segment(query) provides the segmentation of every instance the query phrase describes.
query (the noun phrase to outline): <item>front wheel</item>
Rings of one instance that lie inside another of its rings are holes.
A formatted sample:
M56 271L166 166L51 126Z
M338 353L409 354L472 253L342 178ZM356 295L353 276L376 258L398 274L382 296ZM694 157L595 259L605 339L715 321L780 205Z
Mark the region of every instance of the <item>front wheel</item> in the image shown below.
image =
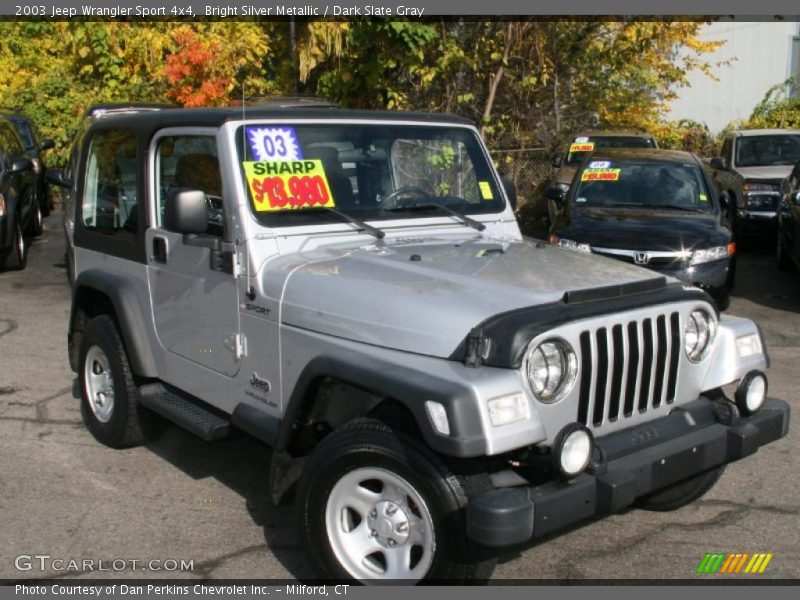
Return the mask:
M41 236L43 232L43 217L42 212L40 207L37 203L34 209L34 213L28 226L27 231L28 235L35 237Z
M333 432L320 443L306 465L299 485L297 499L301 533L310 557L315 558L320 574L338 579L355 579L363 582L420 581L426 579L468 580L488 578L494 565L494 560L478 556L477 549L470 547L465 535L463 512L470 487L476 485L475 478L488 485L486 475L471 476L472 481L457 477L424 445L378 421L364 419L352 422Z
M655 492L637 500L636 506L641 509L664 512L676 510L693 502L705 495L719 480L725 469L724 465L709 470Z

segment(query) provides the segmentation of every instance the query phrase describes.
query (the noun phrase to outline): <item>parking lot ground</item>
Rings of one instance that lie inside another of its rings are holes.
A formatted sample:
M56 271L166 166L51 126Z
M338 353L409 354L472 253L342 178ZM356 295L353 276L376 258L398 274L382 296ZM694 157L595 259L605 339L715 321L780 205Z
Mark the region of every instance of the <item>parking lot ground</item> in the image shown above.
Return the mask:
M81 424L76 381L65 356L70 297L63 260L64 244L58 215L46 220L46 234L32 244L27 270L0 274L0 579L87 578L110 577L299 578L312 577L297 538L291 506L272 508L266 501L266 477L269 449L243 435L211 446L170 425L146 447L117 451L102 447ZM719 483L705 498L673 513L657 513L633 510L578 528L537 545L503 553L494 579L570 578L583 579L721 578L694 573L706 552L767 552L775 554L764 575L732 575L744 581L759 578L800 579L800 427L797 422L800 381L800 273L779 272L768 249L751 248L739 256L737 287L729 312L755 319L764 330L771 358L770 395L790 401L796 417L788 437L729 467ZM67 560L130 560L123 570L79 573L33 564L31 570L17 570L18 555L38 555ZM192 570L173 571L171 561L192 561Z

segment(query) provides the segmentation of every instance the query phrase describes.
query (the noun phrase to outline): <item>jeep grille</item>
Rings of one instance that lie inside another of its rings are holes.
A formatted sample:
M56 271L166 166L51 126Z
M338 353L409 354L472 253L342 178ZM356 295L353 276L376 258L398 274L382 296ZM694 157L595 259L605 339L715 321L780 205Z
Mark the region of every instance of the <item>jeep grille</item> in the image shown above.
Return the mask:
M625 419L675 401L681 338L679 312L674 312L636 320L629 320L580 332L581 372L578 421L596 429L620 419Z

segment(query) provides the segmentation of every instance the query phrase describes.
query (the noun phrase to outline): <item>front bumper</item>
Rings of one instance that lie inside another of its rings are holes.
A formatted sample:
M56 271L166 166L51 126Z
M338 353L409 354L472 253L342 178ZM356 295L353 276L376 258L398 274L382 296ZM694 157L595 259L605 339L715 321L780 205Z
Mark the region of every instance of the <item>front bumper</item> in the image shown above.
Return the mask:
M737 211L736 232L739 236L751 237L768 236L772 235L777 231L778 217L778 213L775 209L755 210L746 209Z
M541 537L585 520L611 514L629 506L638 498L713 468L738 460L755 452L760 447L785 436L788 431L790 410L788 403L770 398L759 412L747 418L736 417L725 400L712 401L702 398L676 409L666 417L609 435L596 441L603 459L592 464L588 470L573 481L551 481L540 485L499 488L485 492L471 499L467 507L467 536L485 546L500 547L521 543Z
M653 270L697 286L713 293L724 288L728 279L730 270L733 262L731 257L721 259L682 268L661 268L653 267Z

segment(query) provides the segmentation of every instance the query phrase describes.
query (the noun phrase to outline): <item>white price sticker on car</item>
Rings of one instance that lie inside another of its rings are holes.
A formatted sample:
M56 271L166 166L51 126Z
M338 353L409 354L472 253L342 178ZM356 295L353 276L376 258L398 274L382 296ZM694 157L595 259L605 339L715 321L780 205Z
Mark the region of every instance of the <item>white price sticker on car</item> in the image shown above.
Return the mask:
M303 159L302 152L294 128L290 127L246 127L246 135L253 153L254 158L258 161L297 161Z

